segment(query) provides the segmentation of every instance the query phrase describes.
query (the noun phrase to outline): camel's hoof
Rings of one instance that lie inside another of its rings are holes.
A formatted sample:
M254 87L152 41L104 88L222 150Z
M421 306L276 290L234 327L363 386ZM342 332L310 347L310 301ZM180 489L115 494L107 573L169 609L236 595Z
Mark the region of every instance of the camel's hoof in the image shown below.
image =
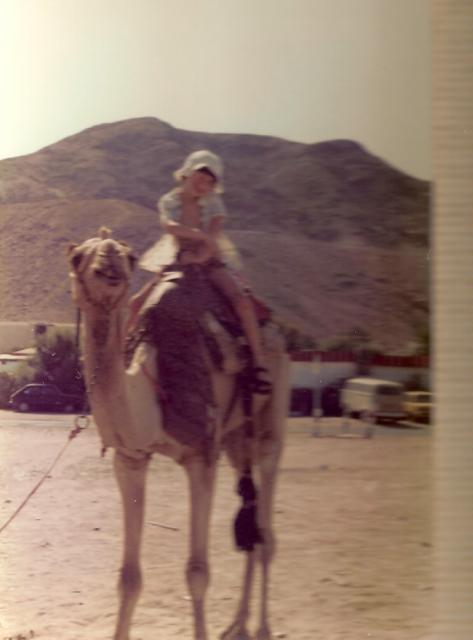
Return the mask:
M235 622L226 630L220 635L220 640L251 640L251 637L244 626L237 622Z
M273 637L269 628L267 627L263 627L265 628L260 628L257 632L255 636L255 640L272 640Z

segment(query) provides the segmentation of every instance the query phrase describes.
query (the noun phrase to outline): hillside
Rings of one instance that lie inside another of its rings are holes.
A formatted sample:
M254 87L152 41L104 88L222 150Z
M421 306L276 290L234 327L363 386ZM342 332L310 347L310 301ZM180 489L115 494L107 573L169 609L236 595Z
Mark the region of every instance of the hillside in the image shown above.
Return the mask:
M31 155L0 161L0 255L2 274L0 281L0 319L67 321L74 316L67 289L65 245L94 234L101 223L112 227L116 236L129 241L139 254L160 234L154 204L159 195L172 186L172 172L190 150L207 147L222 155L226 166L225 198L230 214L228 231L241 250L254 287L271 302L279 316L323 343L362 328L385 350L405 350L428 318L428 247L429 185L399 172L351 141L333 141L309 145L263 136L197 133L176 129L156 119L145 118L97 126L70 137ZM135 289L146 276L142 272L136 278Z

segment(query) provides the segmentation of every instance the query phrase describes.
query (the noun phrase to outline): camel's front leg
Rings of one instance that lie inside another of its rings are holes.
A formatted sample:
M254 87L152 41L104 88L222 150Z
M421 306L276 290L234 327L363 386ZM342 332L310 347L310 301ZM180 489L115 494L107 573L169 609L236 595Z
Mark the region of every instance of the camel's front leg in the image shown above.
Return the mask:
M141 570L139 560L143 526L145 494L145 481L148 464L148 459L144 457L138 460L127 457L116 451L114 461L114 468L122 499L124 519L124 546L123 559L119 581L120 606L114 640L129 640L129 633L132 617L141 589L142 583Z
M190 554L187 566L186 575L189 589L192 600L194 620L194 640L208 640L205 617L205 596L209 582L210 575L208 562L209 528L210 517L213 498L216 470L215 463L208 464L201 458L193 458L184 464L188 476L191 502L190 513Z

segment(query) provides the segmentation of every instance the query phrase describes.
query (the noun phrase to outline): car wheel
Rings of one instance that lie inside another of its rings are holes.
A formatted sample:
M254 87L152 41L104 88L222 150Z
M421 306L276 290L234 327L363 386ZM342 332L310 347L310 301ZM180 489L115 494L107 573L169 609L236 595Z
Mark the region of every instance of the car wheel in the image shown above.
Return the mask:
M29 408L29 404L23 401L21 402L20 402L18 406L18 410L21 412L28 412Z

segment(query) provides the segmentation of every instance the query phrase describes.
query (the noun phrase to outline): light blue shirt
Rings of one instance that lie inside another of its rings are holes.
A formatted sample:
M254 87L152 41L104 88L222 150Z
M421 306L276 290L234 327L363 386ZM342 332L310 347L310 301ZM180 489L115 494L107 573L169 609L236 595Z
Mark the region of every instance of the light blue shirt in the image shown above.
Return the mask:
M178 249L178 243L172 234L164 233L158 242L148 249L140 259L139 264L144 270L157 271L164 266L171 264L175 260ZM180 190L176 188L162 196L157 203L160 221L164 227L169 221L181 223L182 203L179 196ZM213 192L199 199L198 204L200 208L202 226L204 231L211 219L215 216L222 216L227 217L227 212L222 199L217 193ZM228 267L236 271L241 270L241 262L238 250L225 233L221 232L216 239L222 258L226 263Z
M179 189L174 189L161 197L157 204L158 211L160 215L160 220L163 225L170 221L178 223L181 221L182 202L179 196ZM211 219L216 216L222 216L227 217L227 213L222 198L214 192L202 197L198 200L198 204L201 214L202 224L205 228Z

